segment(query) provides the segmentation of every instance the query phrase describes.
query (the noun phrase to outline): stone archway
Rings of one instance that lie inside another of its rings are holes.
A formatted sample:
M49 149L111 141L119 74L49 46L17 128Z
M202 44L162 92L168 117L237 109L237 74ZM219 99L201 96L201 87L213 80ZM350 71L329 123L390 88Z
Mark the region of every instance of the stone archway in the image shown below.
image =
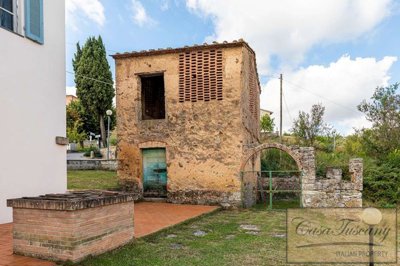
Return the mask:
M291 156L296 163L298 168L302 172L301 179L301 201L303 205L303 196L305 191L313 191L316 179L315 164L315 155L313 147L309 147L289 146L278 143L265 143L258 146L248 150L243 156L243 158L240 169L241 173L245 172L245 169L249 161L260 153L262 150L274 148L285 152Z
M251 149L244 155L244 159L242 162L241 167L241 171L244 171L246 165L253 156L256 155L263 150L267 149L271 149L273 148L278 149L287 153L293 158L296 163L299 170L299 171L303 171L302 159L300 151L300 148L297 146L288 146L278 143L265 143Z
M251 149L244 153L241 165L241 173L243 173L250 159L257 155L263 150L273 148L281 150L289 154L295 161L300 171L302 171L301 190L301 201L303 207L362 207L363 171L363 166L362 159L357 158L349 160L349 171L352 177L350 181L342 180L342 169L332 169L326 177L327 178L319 179L316 178L315 164L315 157L314 148L310 147L288 146L278 143L265 143Z

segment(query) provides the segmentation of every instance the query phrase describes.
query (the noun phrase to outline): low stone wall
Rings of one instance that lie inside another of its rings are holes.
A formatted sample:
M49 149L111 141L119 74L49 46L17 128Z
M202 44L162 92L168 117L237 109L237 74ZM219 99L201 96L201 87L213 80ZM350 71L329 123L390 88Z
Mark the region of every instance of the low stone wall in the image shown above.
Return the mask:
M167 191L167 202L179 204L188 204L211 205L219 205L225 208L234 208L241 207L242 203L241 198L241 192L226 192L218 191L196 190L181 190L177 191Z
M328 169L326 178L316 178L316 171L315 152L313 147L288 146L278 143L265 143L251 149L246 152L245 160L243 160L241 170L244 171L246 165L255 154L265 149L275 148L288 153L293 158L297 165L298 169L302 172L301 181L301 201L303 207L362 207L363 173L363 161L359 158L351 159L349 163L349 171L351 175L351 181L342 180L342 173L341 169ZM272 181L277 185L280 183L278 179Z
M303 207L362 207L363 174L363 164L362 159L356 158L358 159L351 159L349 163L349 171L351 175L351 181L342 180L342 169L331 168L327 169L327 173L326 178L316 178L314 184L309 184L306 190L303 190L302 195Z
M116 171L118 166L118 161L116 160L110 160L96 159L92 159L90 160L67 160L67 169L70 170L105 170Z
M301 190L301 185L300 178L297 176L289 176L285 177L272 177L272 189L275 190ZM264 177L261 180L262 189L267 190L269 189L269 179L268 177Z
M57 261L69 261L75 263L90 255L97 255L116 248L130 242L134 236L134 225L133 220L134 204L132 195L127 193L97 192L73 192L75 193L46 195L33 198L24 198L8 200L7 205L13 208L13 250L15 254Z
M172 191L167 191L166 201L170 203L179 204L188 204L211 205L219 205L226 209L242 207L243 202L242 196L240 192L230 192L210 190L182 190ZM123 191L127 191L133 194L135 200L139 200L143 199L143 191L141 186L136 182L130 179L120 179L119 183ZM252 197L256 195L255 191L249 195ZM246 199L255 202L255 198L253 199Z

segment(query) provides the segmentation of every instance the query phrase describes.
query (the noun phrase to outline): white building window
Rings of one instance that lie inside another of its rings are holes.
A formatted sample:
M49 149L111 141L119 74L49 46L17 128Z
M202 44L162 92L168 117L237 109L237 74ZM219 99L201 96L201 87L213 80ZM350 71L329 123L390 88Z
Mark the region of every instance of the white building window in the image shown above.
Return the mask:
M6 28L7 29L14 32L17 27L16 22L16 15L17 17L16 8L16 0L0 0L0 27Z

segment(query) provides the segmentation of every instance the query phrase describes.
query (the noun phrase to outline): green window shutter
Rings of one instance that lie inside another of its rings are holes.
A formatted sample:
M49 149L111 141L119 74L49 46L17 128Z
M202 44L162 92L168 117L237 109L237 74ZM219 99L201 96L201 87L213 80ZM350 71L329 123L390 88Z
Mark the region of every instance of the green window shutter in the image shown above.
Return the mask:
M42 44L44 43L43 20L43 0L25 0L25 33L26 37L37 42Z

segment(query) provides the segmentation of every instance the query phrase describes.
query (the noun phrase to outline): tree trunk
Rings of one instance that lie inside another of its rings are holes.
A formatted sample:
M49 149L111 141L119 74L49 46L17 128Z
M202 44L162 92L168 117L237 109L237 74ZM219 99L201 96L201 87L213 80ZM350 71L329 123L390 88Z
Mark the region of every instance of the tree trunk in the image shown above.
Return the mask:
M103 147L107 147L107 139L106 130L104 122L104 117L103 115L99 115L100 128L100 132L102 140Z

